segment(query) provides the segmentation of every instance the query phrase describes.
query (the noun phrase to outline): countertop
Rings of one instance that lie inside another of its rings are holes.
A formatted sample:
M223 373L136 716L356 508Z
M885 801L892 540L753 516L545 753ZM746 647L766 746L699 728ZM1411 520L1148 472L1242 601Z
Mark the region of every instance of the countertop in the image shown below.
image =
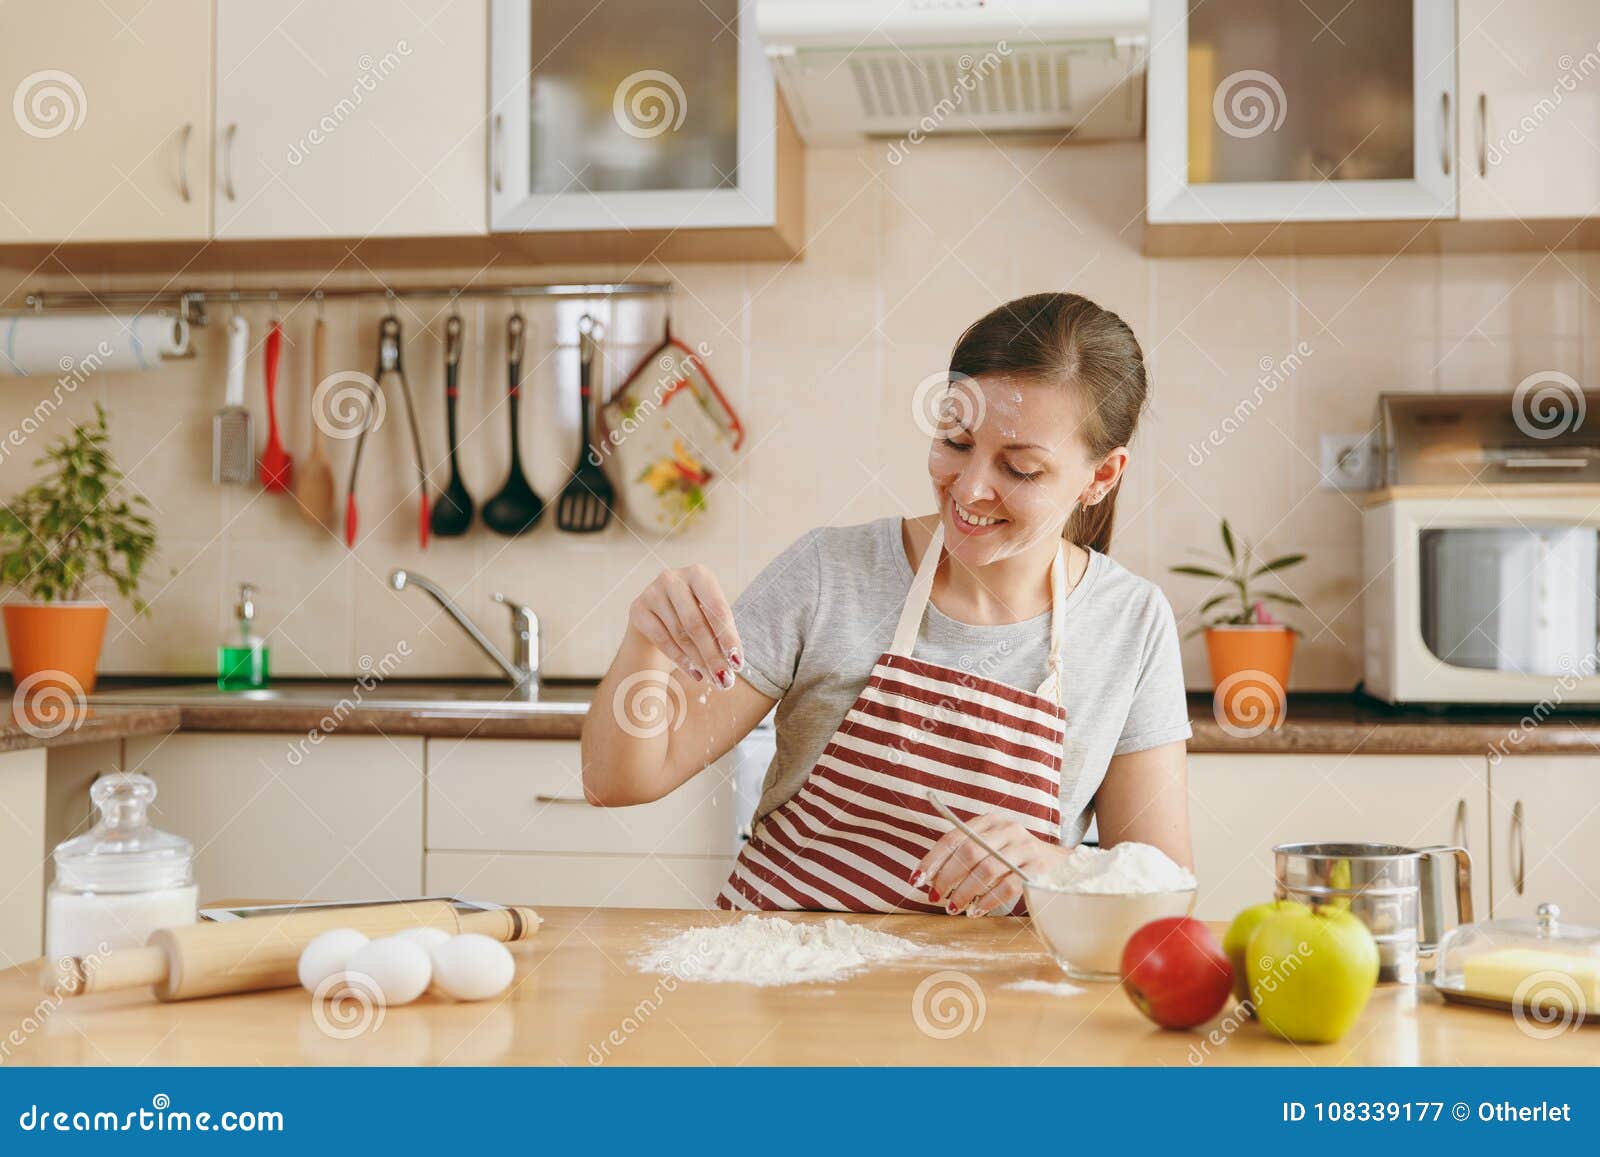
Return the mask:
M636 971L629 962L656 939L680 930L738 918L732 913L547 908L539 935L515 947L517 978L506 996L478 1004L450 1004L428 996L414 1005L387 1009L376 1029L342 1040L320 1029L309 996L298 988L161 1005L139 991L42 1002L32 966L0 971L0 1062L13 1064L120 1065L388 1064L739 1065L831 1064L1132 1065L1592 1065L1597 1030L1581 1028L1542 1040L1526 1035L1508 1013L1446 1005L1429 989L1386 985L1375 992L1354 1029L1336 1045L1304 1046L1283 1042L1229 1014L1193 1032L1161 1031L1143 1018L1115 984L1088 984L1078 995L1062 996L1007 987L1023 980L1064 981L1023 920L926 916L848 917L931 946L927 956L880 966L836 982L772 988L682 982Z
M61 710L43 705L32 711L13 702L8 712L0 721L0 753L62 746L172 731L181 725L181 713L177 707L96 705L79 707L68 704Z
M1215 718L1210 693L1194 691L1187 699L1194 734L1188 745L1190 753L1278 753L1483 755L1500 746L1521 754L1600 753L1600 710L1553 711L1538 726L1528 726L1522 710L1495 708L1454 708L1441 712L1395 708L1353 693L1296 693L1289 696L1286 718L1277 729L1229 733ZM348 682L328 679L328 705L262 702L245 704L185 705L177 708L180 729L187 731L304 732L323 726L331 706L340 704L339 732L519 739L578 739L584 718L583 711L536 715L477 713L471 710L407 710L352 700ZM149 689L156 685L149 680L117 678L102 680L106 689Z
M1191 692L1188 698L1193 737L1188 746L1191 753L1480 754L1502 749L1521 754L1600 754L1600 710L1556 710L1534 725L1526 711L1514 708L1456 707L1434 711L1417 708L1397 708L1357 694L1319 693L1290 693L1284 720L1276 730L1231 734L1217 721L1210 692Z

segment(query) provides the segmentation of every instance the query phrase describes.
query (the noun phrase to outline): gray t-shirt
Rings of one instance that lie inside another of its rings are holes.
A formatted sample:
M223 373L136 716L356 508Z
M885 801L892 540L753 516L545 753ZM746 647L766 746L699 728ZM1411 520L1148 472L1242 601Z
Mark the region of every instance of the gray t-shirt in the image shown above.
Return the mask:
M902 543L902 519L893 516L857 526L813 529L784 551L740 595L733 608L745 658L742 677L763 694L776 699L776 753L765 780L756 816L763 816L796 793L866 683L876 660L889 646L914 575ZM1093 551L1086 572L1066 598L1063 649L1067 730L1063 756L1061 805L1064 844L1078 843L1090 824L1093 800L1112 757L1190 738L1177 631L1172 612L1160 588ZM913 653L919 658L1034 692L1048 675L1050 613L1012 624L978 626L953 620L929 603Z

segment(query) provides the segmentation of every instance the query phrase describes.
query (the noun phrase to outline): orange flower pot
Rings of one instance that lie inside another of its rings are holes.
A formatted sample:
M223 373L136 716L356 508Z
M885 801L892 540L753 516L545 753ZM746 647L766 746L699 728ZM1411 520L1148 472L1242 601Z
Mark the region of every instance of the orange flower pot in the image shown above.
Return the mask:
M13 686L38 675L37 683L51 682L66 688L72 695L92 693L96 680L97 666L109 613L108 607L101 603L61 603L7 602L1 608L8 642Z
M1214 688L1214 715L1225 730L1252 736L1280 728L1286 716L1286 694L1296 637L1289 628L1279 625L1231 625L1207 628L1205 638Z

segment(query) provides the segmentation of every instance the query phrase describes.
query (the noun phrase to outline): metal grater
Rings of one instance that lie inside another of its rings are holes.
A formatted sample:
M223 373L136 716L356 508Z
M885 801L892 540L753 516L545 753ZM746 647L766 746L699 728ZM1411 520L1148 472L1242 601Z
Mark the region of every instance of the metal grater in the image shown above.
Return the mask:
M230 320L225 404L213 417L213 452L212 475L214 484L247 484L253 479L253 443L250 411L243 405L245 364L249 346L249 325L241 315L235 314Z

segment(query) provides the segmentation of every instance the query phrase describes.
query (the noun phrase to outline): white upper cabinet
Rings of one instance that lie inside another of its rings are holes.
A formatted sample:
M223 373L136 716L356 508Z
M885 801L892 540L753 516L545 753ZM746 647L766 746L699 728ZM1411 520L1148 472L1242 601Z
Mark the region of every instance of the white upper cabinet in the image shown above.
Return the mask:
M215 235L220 238L347 238L469 234L486 232L487 0L344 0L310 5L298 0L216 0Z
M1456 215L1456 25L1454 0L1212 0L1191 6L1190 0L1152 0L1148 84L1148 219L1154 223L1191 223L1421 219ZM1525 6L1508 4L1504 20L1515 22Z
M1593 0L1527 0L1513 5L1492 0L1459 0L1460 40L1460 216L1464 219L1577 218L1600 214L1600 93L1594 73L1600 70L1600 5Z
M0 119L0 243L48 243L76 241L205 239L210 228L208 171L211 98L211 0L51 0L6 6L0 44L0 95L10 98L9 114Z
M777 218L777 144L775 84L755 30L754 5L736 0L702 0L681 4L649 0L610 0L598 14L591 0L493 0L491 27L491 228L496 231L599 231L772 226Z

